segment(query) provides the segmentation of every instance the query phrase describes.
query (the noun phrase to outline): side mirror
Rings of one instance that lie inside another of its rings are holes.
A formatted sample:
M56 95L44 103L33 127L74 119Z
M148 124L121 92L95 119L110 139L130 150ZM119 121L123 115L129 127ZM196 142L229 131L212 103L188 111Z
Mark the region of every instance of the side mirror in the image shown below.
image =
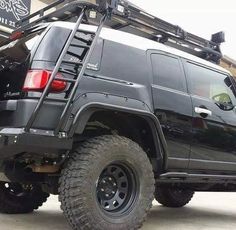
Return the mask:
M221 109L225 111L229 111L234 109L235 107L232 102L230 96L226 93L223 93L216 95L211 98L215 101L215 104Z
M226 111L230 111L236 108L235 107L235 106L231 104L226 103L222 103L216 102L215 103L221 110Z

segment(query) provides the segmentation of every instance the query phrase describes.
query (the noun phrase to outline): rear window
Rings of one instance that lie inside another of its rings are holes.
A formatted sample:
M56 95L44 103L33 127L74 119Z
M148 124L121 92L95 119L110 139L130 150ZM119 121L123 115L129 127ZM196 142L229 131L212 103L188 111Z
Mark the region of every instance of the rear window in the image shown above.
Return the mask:
M39 34L37 33L33 34L32 34L26 37L24 37L15 41L13 41L8 44L1 47L0 48L0 71L9 67L13 64L19 64L24 62L30 54L31 50L38 39L39 38Z
M0 47L0 100L10 99L11 98L18 98L23 97L22 90L23 83L28 70L30 59L32 49L37 42L39 38L39 33L35 33L30 35L9 43L6 45Z

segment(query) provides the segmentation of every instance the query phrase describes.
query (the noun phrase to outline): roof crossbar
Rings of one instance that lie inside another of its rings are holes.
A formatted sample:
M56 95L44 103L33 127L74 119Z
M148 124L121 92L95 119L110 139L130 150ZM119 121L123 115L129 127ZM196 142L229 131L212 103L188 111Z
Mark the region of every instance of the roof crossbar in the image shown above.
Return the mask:
M0 38L8 39L6 38L8 38L10 34L9 33L2 30L0 30Z
M212 35L212 39L211 41L185 31L180 27L172 24L152 15L148 13L126 0L58 0L18 22L19 28L15 31L22 31L35 26L40 23L59 21L67 21L79 15L82 7L87 6L87 9L97 12L97 19L91 18L89 16L89 12L87 12L86 17L83 18L84 23L95 24L99 22L102 14L109 8L114 9L111 12L111 18L106 25L114 29L121 30L147 38L170 46L210 61L218 63L222 57L220 46L223 41L224 43L224 36L223 32Z

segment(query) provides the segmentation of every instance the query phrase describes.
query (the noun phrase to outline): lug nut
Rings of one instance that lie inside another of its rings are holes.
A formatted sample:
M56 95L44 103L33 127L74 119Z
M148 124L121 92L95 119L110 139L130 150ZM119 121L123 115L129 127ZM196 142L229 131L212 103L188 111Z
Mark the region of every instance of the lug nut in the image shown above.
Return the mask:
M110 182L112 179L111 177L108 178Z
M116 183L113 183L113 186L116 186Z
M101 188L101 191L104 192L104 190L105 189Z
M112 191L112 194L115 194L115 191Z
M107 197L109 197L109 194L104 195Z

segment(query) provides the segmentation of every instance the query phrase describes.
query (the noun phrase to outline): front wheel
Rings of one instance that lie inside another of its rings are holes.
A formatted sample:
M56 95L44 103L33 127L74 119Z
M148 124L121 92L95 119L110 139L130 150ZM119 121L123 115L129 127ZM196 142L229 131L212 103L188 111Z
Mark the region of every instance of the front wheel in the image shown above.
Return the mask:
M189 203L192 198L194 194L194 192L190 190L185 190L174 188L157 187L155 193L155 198L158 202L164 206L169 207L175 208L182 207Z
M60 181L60 199L62 209L69 222L74 230L85 229L108 230L112 229L117 230L122 230L127 229L134 230L140 228L152 204L154 191L154 177L151 164L146 154L139 145L126 138L117 136L101 136L87 141L75 151L63 170Z
M41 187L38 185L23 185L18 183L14 183L0 182L0 213L13 214L18 214L29 213L36 209L37 209L46 201L49 196L49 194L42 191Z

